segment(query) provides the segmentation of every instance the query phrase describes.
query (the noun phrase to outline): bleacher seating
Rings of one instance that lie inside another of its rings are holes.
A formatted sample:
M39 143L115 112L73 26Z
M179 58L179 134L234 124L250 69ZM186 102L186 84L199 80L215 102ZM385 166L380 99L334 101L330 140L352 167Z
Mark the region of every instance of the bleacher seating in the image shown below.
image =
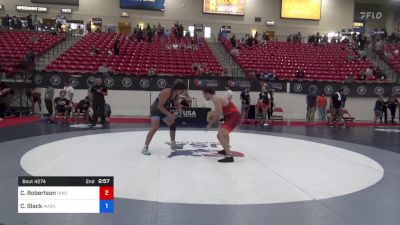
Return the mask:
M345 44L329 44L322 46L304 43L270 42L264 45L262 44L255 44L252 48L248 48L245 44L240 43L239 55L233 57L247 74L256 72L272 72L275 68L278 78L282 80L296 80L297 71L301 66L305 71L305 80L330 81L342 81L347 79L351 75L356 81L362 70L371 67L374 69L376 67L367 59L360 59L357 51L348 52ZM229 40L225 40L223 43L226 49L229 51L233 48ZM354 62L349 62L348 59L349 54L355 55L356 59Z
M99 67L104 63L116 74L135 75L147 75L149 69L154 68L159 75L168 75L189 76L196 75L192 67L193 63L202 63L212 74L222 74L222 68L212 51L206 42L199 44L197 50L183 49L168 49L166 44L175 44L188 45L192 43L192 38L173 38L175 37L164 38L156 36L152 43L144 42L137 42L137 39L128 40L127 35L122 33L103 33L97 34L93 33L87 35L51 63L46 69L46 71L59 71L89 73L93 73L97 72ZM114 43L117 38L121 41L120 55L111 55L107 54L108 50L114 52ZM94 47L98 49L99 53L95 55L90 55L90 49Z
M48 33L30 32L21 32L19 31L15 32L7 31L5 32L0 32L0 62L2 69L8 74L12 74L18 70L18 66L22 64L23 60L30 46L38 56L41 56L49 50L64 40L64 36L54 36ZM38 39L35 43L34 39Z
M381 52L378 52L379 55L397 72L400 74L400 53L396 55L395 56L394 52L396 49L400 51L400 44L385 44ZM391 58L387 58L383 55L385 51L389 52L392 56Z

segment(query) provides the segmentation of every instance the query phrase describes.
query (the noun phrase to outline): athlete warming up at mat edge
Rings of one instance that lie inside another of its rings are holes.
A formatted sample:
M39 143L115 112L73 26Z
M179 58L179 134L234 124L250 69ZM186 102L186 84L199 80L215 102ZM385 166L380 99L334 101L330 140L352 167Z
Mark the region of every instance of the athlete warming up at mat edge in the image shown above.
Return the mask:
M170 129L170 138L171 142L168 143L173 151L181 147L176 144L175 138L176 134L176 126L175 121L177 116L168 109L173 106L178 113L181 113L181 108L179 103L180 97L187 89L186 84L182 80L178 79L174 83L172 88L167 88L162 90L159 95L152 104L150 109L151 121L151 126L146 138L144 148L143 146L142 154L147 155L151 155L149 148L150 143L154 135L159 128L160 124L160 120L164 122Z
M220 127L218 132L217 137L221 144L224 149L218 152L218 153L226 156L222 159L218 160L218 162L225 163L229 163L234 162L233 156L230 150L230 144L229 146L230 138L230 134L241 121L241 115L238 109L233 102L232 102L225 96L216 94L214 88L208 87L203 90L203 94L204 98L208 101L212 101L214 105L215 110L209 114L208 121L207 130L217 123L222 114L225 118L225 122Z

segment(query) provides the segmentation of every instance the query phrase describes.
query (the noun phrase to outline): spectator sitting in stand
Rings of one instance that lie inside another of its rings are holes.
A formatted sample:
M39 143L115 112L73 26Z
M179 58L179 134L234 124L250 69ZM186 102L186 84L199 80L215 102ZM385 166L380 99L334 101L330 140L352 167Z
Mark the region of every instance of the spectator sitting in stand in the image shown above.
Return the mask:
M376 78L382 80L386 80L387 78L386 74L384 74L381 70L379 66L377 66L373 73Z
M200 63L193 63L192 65L192 69L196 74L197 75L201 75L201 72L202 68Z
M104 63L99 67L98 72L103 74L104 75L109 75L109 74L111 71L109 67L108 67L106 63Z
M354 54L350 53L349 52L347 59L348 62L354 62L356 60L356 56Z
M148 76L151 77L157 76L156 69L153 67L151 67L148 71Z
M393 59L393 54L389 51L386 50L384 53L385 58L391 60L389 59Z
M299 69L296 73L296 77L299 79L304 79L305 77L305 70L301 67L299 67Z
M346 78L345 82L350 83L354 82L354 77L351 73L350 75L346 76Z
M231 54L232 55L236 57L240 55L240 53L238 49L236 48L232 48L230 52Z
M272 81L279 81L279 80L276 70L274 69L270 75L270 76L269 80Z
M93 56L97 55L99 52L99 51L95 46L92 46L91 50L90 48L90 55Z
M364 81L365 80L367 79L366 70L367 69L365 69L361 71L360 76L360 80Z
M370 79L374 76L373 71L371 68L367 68L365 71L365 75L367 76L367 79Z
M35 36L31 38L31 42L35 44L39 43L40 41L41 43L41 38L39 36Z

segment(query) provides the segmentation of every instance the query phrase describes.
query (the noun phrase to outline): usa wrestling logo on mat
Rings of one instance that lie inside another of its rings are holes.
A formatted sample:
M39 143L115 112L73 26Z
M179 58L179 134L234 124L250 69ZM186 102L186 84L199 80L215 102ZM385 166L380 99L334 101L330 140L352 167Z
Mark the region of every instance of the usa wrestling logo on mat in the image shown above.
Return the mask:
M221 157L221 155L217 152L223 149L220 143L218 142L178 142L176 143L180 148L172 152L171 153L167 158L171 158L181 156L205 157ZM241 152L233 150L231 150L232 153L234 157L245 157L245 155Z

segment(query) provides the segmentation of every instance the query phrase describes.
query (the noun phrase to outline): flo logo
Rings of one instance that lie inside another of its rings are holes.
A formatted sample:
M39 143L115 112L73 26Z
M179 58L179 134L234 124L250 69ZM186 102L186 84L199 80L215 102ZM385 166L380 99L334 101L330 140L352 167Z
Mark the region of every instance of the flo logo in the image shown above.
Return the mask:
M171 154L167 157L170 158L181 156L203 157L220 157L223 155L218 154L218 151L222 149L221 143L217 142L177 142L179 149L175 151L171 152ZM232 150L232 153L234 157L244 157L246 156L242 153L238 151Z
M369 19L370 18L375 20L379 20L382 19L383 14L381 13L383 12L360 12L361 18L363 20Z

